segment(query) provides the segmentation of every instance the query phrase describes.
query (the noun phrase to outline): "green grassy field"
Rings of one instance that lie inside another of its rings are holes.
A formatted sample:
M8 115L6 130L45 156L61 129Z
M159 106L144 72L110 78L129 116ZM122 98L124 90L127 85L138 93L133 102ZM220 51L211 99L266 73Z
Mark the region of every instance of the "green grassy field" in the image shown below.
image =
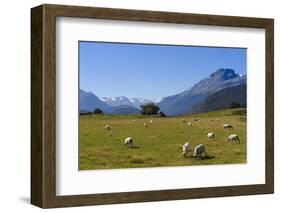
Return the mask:
M80 124L79 161L81 170L98 169L131 168L196 165L225 164L246 163L246 113L245 109L232 109L193 115L160 118L155 116L129 115L86 115L80 116ZM201 160L191 157L184 158L182 154L182 145L188 141L192 149L199 144L204 144L206 149L207 154L206 158ZM226 143L228 136L233 133L238 134L240 138L240 144L234 142ZM126 148L123 144L126 137L133 137L135 147L131 148ZM208 139L206 135L207 132L215 132L215 141ZM233 125L234 129L223 129L224 122ZM192 121L192 118L200 118L200 123ZM110 125L110 130L105 129L106 124ZM193 123L190 128L187 124L189 121ZM148 123L148 127L144 127L144 122ZM186 123L182 123L182 119L186 119ZM148 122L152 119L153 123Z

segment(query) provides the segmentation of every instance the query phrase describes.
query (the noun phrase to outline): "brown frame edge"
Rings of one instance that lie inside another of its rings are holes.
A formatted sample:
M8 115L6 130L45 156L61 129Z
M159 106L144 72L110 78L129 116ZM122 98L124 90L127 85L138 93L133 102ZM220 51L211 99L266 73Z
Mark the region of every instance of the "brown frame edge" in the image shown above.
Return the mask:
M44 208L108 204L142 202L172 200L229 196L261 194L274 193L274 19L226 16L149 11L118 9L73 6L57 5L46 5L46 4L31 9L31 204ZM266 169L266 183L258 185L228 186L188 189L177 189L153 191L129 192L82 195L56 196L56 165L55 138L56 124L55 119L56 115L55 84L56 80L55 67L56 62L55 53L55 37L56 17L60 16L67 17L107 19L116 20L139 21L185 24L258 28L263 28L266 32L266 136Z

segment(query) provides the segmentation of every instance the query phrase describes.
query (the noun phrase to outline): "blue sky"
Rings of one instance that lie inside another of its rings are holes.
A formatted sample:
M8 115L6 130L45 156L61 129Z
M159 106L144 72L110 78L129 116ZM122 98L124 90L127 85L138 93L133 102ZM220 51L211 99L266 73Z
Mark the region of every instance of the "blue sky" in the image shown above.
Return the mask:
M220 68L229 68L233 69L240 74L246 74L246 49L242 48L227 48L205 47L165 45L132 44L120 43L86 42L79 42L79 52L80 88L86 91L90 91L100 97L107 97L126 96L130 98L135 97L147 98L155 101L167 96L179 93L187 89L200 80L206 77Z

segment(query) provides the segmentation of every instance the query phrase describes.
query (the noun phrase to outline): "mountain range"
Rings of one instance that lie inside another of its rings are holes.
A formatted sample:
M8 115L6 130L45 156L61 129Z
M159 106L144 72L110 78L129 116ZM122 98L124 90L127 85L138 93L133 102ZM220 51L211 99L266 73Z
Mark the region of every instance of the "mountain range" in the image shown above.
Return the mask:
M147 99L139 98L134 98L128 99L130 98L123 96L119 96L121 97L108 97L110 98L105 97L99 98L101 100L111 106L118 106L125 105L134 107L138 109L142 108L140 106L146 103L153 102L153 101Z
M83 90L80 89L79 93L80 95L80 112L91 112L96 108L100 108L104 112L110 114L139 114L140 112L140 106L143 104L151 102L153 102L147 99L138 98L134 98L130 99L124 96L116 97L109 97L111 98L102 97L100 98L93 93L91 92L87 92Z
M161 100L159 104L161 111L168 115L174 115L189 114L194 113L195 106L198 110L198 106L202 103L211 95L221 90L241 85L246 85L247 81L246 75L241 76L236 73L233 69L225 69L221 68L216 71L187 90L175 95L165 97Z
M246 106L246 93L247 75L239 75L232 69L226 69L220 68L204 79L203 79L188 89L178 94L165 97L158 103L160 110L169 116L211 111L221 109L228 108L231 102L235 102L240 103L241 106ZM140 114L140 105L151 102L151 100L140 98L129 98L124 96L107 98L108 97L98 97L91 92L86 92L80 89L80 112L87 112L92 111L96 108L101 108L105 113L114 114Z

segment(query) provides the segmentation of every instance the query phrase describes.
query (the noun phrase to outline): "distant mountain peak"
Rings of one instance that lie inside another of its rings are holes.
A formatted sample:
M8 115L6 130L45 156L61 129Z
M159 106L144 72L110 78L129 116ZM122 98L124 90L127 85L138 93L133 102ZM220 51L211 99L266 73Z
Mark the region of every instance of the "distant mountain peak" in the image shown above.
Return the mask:
M160 103L160 108L165 114L170 115L174 115L185 114L191 112L193 107L198 104L204 101L206 97L223 89L240 85L246 85L246 75L239 76L239 75L235 70L227 68L220 68L207 77L198 82L188 89L178 94L166 97L163 98Z
M227 68L221 68L219 69L210 75L210 79L211 78L222 81L229 80L240 76L235 72L235 70Z

